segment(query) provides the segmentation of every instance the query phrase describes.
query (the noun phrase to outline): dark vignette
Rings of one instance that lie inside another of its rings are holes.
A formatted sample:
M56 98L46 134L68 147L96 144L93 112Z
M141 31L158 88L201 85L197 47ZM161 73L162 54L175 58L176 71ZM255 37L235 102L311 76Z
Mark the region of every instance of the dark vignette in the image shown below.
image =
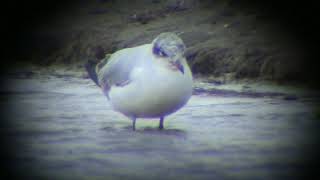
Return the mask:
M72 11L72 7L77 5L78 1L63 2L58 3L55 1L6 1L1 7L4 27L2 27L3 33L2 39L3 51L1 63L1 74L5 74L12 69L8 68L15 65L14 59L22 59L27 62L29 61L33 50L37 49L40 54L45 54L50 52L57 48L60 44L47 44L43 45L39 36L33 34L33 30L38 27L43 26L55 20L57 12L63 12ZM307 58L305 63L309 68L305 70L306 77L311 78L317 88L319 87L318 74L319 57L318 56L319 25L317 5L310 1L290 2L284 2L280 3L276 1L255 2L251 1L230 1L236 8L252 8L259 9L272 18L274 24L282 28L296 38L303 50ZM9 179L16 177L23 179L27 177L34 177L33 171L38 171L31 167L27 170L21 169L14 159L15 155L24 150L25 144L16 141L14 135L6 134L1 131L1 140L2 146L1 151L2 159L0 176ZM314 173L317 173L319 169L319 157L318 153L319 147L314 147L313 151L308 149L308 153L299 158L311 165L307 167L301 167L301 172L291 172L297 175L298 179L308 177L313 177ZM9 107L1 107L1 130L11 126L10 122ZM315 141L319 141L319 133L315 132ZM4 80L1 80L1 86L4 87L8 85ZM10 100L10 94L4 94L4 96Z

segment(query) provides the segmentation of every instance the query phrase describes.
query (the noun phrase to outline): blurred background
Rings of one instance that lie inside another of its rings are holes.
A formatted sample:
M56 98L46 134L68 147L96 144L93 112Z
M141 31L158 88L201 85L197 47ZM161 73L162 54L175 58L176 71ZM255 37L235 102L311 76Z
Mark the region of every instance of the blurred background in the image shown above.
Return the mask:
M6 1L1 5L2 33L1 85L0 102L2 111L1 122L3 166L0 178L24 177L51 179L192 179L300 179L313 176L319 169L318 156L319 139L318 137L320 112L319 103L318 47L319 33L316 4L311 2L298 2L215 0L80 0L67 2L45 1ZM161 32L176 32L186 44L187 50L185 55L195 79L194 95L186 107L169 118L166 131L160 132L156 130L156 124L148 121L139 122L138 131L134 135L130 130L130 122L124 117L114 112L102 94L89 78L83 66L90 59L99 59L118 50L151 42Z
M67 3L45 2L10 2L7 7L3 5L4 13L4 38L5 58L2 62L7 63L16 62L10 66L14 68L30 64L46 68L58 66L74 70L83 71L83 65L90 57L94 57L97 52L112 53L122 48L131 47L151 42L159 33L169 31L178 33L184 41L187 47L186 56L194 74L214 78L222 82L230 80L247 78L259 80L269 80L279 82L299 82L315 84L317 68L316 64L317 44L317 21L314 15L315 7L310 3L291 3L243 1L173 0L107 1L97 1L81 0ZM6 65L4 70L8 69Z

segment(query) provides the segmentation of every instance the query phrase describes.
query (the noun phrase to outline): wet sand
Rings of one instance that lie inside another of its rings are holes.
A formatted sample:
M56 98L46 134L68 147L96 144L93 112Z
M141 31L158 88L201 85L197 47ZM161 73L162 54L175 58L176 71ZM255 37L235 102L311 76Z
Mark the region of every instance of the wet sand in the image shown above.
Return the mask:
M196 91L185 107L165 119L164 130L158 130L158 120L138 119L135 133L131 128L131 121L119 113L113 111L103 93L89 80L69 77L59 78L47 76L43 78L11 79L5 89L1 91L0 102L8 121L7 126L2 131L3 135L13 141L15 150L8 153L9 159L14 165L14 172L38 178L53 179L235 179L271 179L298 178L312 168L310 163L314 162L314 155L317 150L318 144L315 136L319 127L319 121L312 108L320 104L314 97L285 98L280 94L263 95L233 94L224 95L222 91L216 92Z

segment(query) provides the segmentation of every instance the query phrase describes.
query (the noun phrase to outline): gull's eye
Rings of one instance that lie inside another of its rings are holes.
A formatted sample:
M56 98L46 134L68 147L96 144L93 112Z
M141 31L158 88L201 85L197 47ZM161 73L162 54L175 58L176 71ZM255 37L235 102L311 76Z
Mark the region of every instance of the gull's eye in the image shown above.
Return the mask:
M167 57L169 56L164 52L164 51L160 49L159 54L160 52L160 56Z
M163 51L164 50L158 47L159 46L154 46L153 51L154 54L164 57L168 57L168 55Z

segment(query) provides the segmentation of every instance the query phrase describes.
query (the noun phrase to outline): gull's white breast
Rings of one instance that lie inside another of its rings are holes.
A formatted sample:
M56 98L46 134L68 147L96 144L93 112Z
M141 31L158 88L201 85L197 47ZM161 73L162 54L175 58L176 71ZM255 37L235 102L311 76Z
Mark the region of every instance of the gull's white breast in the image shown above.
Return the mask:
M181 60L184 67L184 74L179 71L174 71L167 67L165 60L158 58L156 60L151 50L147 50L144 48L151 48L150 46L140 47L141 55L135 56L135 58L141 58L144 60L139 60L139 65L134 68L130 76L130 84L123 86L113 86L110 90L109 95L111 103L114 109L128 116L151 118L161 117L172 113L176 111L186 104L192 94L192 74L185 60ZM139 49L137 49L137 53L139 53ZM142 53L147 52L149 53Z

